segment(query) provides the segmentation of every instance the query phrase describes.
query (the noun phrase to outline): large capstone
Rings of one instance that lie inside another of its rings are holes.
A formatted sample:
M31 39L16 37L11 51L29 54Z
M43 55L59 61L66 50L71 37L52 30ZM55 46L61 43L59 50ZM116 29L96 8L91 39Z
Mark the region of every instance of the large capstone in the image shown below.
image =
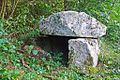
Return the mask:
M99 52L98 41L97 39L84 39L78 38L80 39L71 39L68 41L69 43L68 42L69 46L68 44L69 48L69 55L68 53L69 57L69 64L72 65L79 66L77 67L88 65L92 65L94 67L97 65L98 61L98 56Z
M82 37L88 37L97 38L102 36L106 34L106 26L102 24L102 23L98 21L94 18L83 12L69 11L62 11L64 12L59 12L52 15L51 15L43 21L40 24L40 31L44 34L49 35L64 36Z

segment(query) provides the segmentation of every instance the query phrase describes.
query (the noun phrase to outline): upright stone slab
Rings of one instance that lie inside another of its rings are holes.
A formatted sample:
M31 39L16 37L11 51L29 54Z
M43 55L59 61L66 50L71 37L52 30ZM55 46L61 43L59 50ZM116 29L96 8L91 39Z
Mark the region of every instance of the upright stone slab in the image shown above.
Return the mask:
M68 52L69 58L69 62L70 66L71 64L79 67L82 66L88 65L92 65L94 68L96 66L98 62L98 58L99 50L98 43L97 39L88 39L81 38L77 39L70 39L68 43L69 45L68 44L69 48L69 54Z
M64 12L59 12L49 16L48 18L41 22L40 27L40 31L47 35L65 36L81 37L90 37L97 38L102 36L106 34L106 26L102 24L102 23L98 21L94 18L83 12L78 13L80 12L70 11L62 11Z

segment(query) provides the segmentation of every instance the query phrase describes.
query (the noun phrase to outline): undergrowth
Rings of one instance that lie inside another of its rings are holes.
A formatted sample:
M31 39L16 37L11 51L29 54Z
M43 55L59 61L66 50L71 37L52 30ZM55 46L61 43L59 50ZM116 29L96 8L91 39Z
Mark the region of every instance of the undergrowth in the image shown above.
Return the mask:
M106 1L106 0L101 2L98 0L99 1L72 0L65 3L64 0L48 0L48 2L44 0L13 0L14 5L13 3L12 5L12 0L8 0L7 7L3 5L0 4L5 10L1 10L0 17L1 15L0 22L0 80L120 80L120 32L119 15L120 17L119 10L119 0L117 0L111 1L113 0ZM105 38L101 39L102 43L101 48L101 53L99 57L99 62L98 66L94 68L90 66L87 66L87 70L85 71L81 70L80 68L74 67L67 67L63 65L64 60L63 58L63 54L61 53L47 53L42 50L37 46L33 44L26 45L26 42L35 37L40 36L39 23L39 21L53 13L56 12L62 11L66 9L66 11L68 7L68 10L83 11L89 14L90 15L95 17L102 22L108 27L107 31L107 35ZM1 0L2 2L6 2L6 0ZM16 2L19 1L21 2Z
M51 52L46 54L44 51L41 51L40 47L37 47L34 45L33 44L21 46L24 43L23 40L12 39L9 35L7 31L6 32L3 26L6 24L4 20L1 20L0 35L0 79L3 80L119 80L120 78L120 63L119 58L120 54L116 53L112 54L108 53L110 52L108 46L104 42L102 46L103 48L103 49L100 56L99 57L99 63L97 67L95 68L88 66L86 72L82 72L84 71L79 68L75 67L65 67L62 63L64 60L62 56L64 55L61 53L53 53ZM31 37L34 38L35 36Z

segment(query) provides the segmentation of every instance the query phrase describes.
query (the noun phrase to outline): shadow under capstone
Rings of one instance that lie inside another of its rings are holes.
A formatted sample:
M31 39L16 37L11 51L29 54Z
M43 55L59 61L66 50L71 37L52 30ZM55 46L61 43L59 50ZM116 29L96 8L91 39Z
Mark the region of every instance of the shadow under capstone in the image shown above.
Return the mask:
M38 47L39 46L40 47L44 50L48 52L52 52L57 54L59 51L59 53L62 52L63 54L63 62L62 60L63 64L63 65L68 66L68 51L69 53L68 46L68 40L71 39L76 39L76 37L72 37L60 36L52 36L48 35L46 36L42 36L38 37L35 41Z

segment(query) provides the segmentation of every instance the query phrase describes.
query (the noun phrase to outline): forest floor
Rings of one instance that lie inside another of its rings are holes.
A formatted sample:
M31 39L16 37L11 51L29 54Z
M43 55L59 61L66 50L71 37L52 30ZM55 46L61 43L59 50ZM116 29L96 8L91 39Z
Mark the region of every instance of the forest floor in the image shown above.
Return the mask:
M99 63L97 67L95 67L87 66L86 72L82 72L84 71L79 68L75 67L67 67L64 65L63 64L64 60L63 58L63 54L59 53L55 53L51 52L47 54L42 53L44 52L40 52L41 50L40 48L33 45L34 44L24 45L24 48L21 49L21 47L15 47L14 45L19 46L15 44L17 43L14 44L15 45L7 44L7 46L12 47L12 48L9 53L5 51L8 49L4 47L4 50L6 50L1 52L3 53L0 53L0 79L3 80L120 80L120 54L114 53L116 54L112 54L108 53L111 51L107 50L107 45L102 46L104 50L102 50L100 55L99 56ZM17 42L18 45L18 40Z

